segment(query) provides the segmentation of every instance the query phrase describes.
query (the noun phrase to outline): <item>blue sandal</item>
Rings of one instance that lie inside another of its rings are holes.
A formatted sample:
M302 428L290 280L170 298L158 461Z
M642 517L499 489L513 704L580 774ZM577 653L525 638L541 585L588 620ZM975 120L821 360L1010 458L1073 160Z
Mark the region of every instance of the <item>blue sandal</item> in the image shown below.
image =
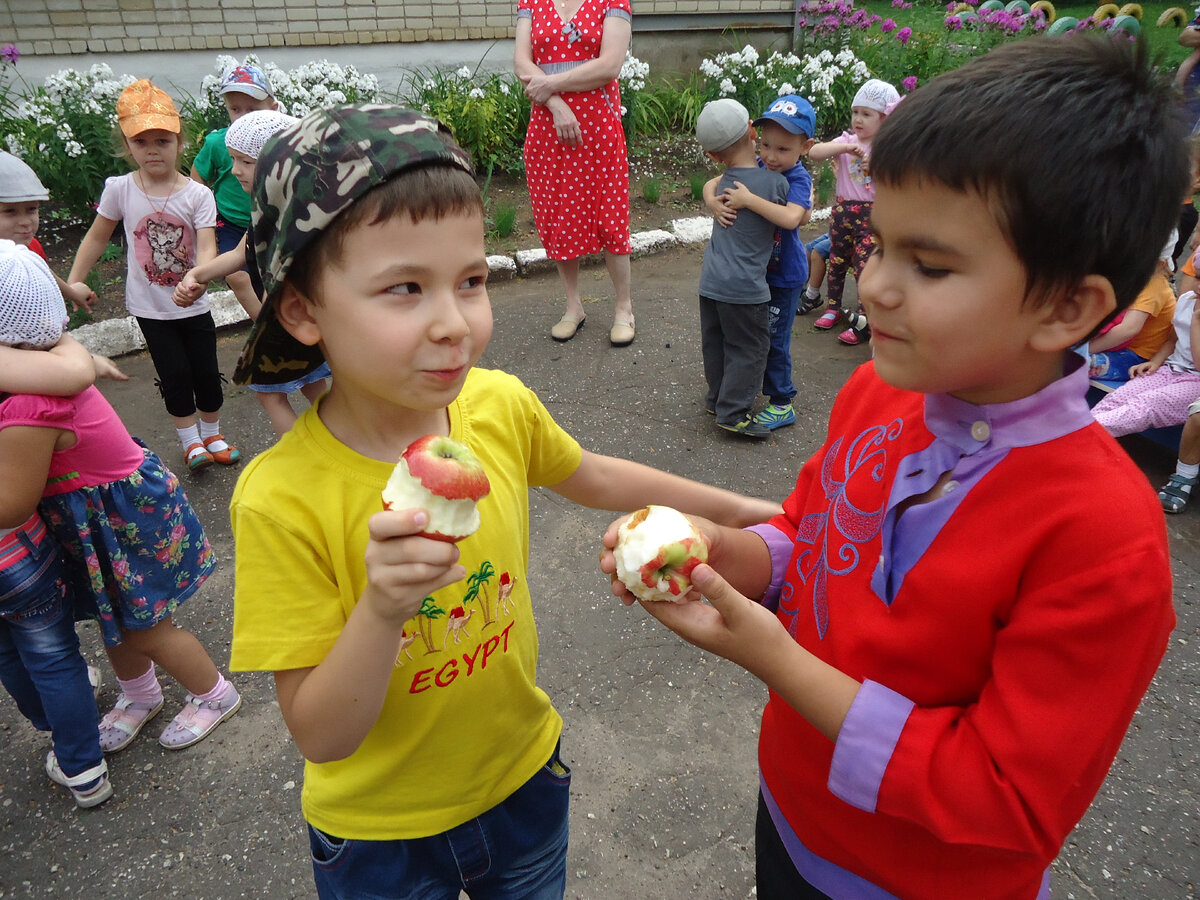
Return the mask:
M1194 489L1200 482L1200 477L1186 478L1178 474L1172 474L1168 481L1158 492L1158 497L1164 511L1171 514L1177 514L1184 510L1191 496L1191 491L1183 489L1189 487Z

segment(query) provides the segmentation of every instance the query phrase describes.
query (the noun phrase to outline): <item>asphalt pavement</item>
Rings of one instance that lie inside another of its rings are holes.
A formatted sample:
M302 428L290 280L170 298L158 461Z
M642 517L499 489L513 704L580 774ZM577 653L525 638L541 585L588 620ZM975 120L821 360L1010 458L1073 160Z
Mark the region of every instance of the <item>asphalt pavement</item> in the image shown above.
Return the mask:
M756 734L766 690L742 670L682 643L641 611L615 602L598 567L599 537L613 515L576 507L548 490L532 492L530 580L541 636L540 680L564 716L563 756L573 770L568 898L747 898L753 896L753 826L756 792ZM117 797L93 811L81 811L41 771L48 741L27 725L5 693L0 706L0 897L207 898L306 898L315 896L299 804L302 763L282 724L269 675L235 675L245 706L207 740L181 753L160 749L155 725L109 761ZM700 249L679 246L633 262L638 337L630 348L610 348L611 290L601 268L584 269L589 323L572 342L556 345L547 334L562 311L559 285L553 273L496 282L490 287L497 327L483 364L512 371L538 392L555 418L593 451L619 455L749 494L782 499L804 460L818 447L833 396L868 350L845 347L798 318L793 343L799 422L756 444L721 432L704 412L696 297ZM1052 868L1053 897L1108 900L1192 898L1200 877L1200 753L1200 506L1169 519L1179 621L1165 661L1127 736L1108 782ZM183 479L221 562L217 574L177 613L178 622L197 634L223 669L228 661L232 607L233 549L226 507L239 469L214 468ZM100 385L131 429L180 471L176 437L158 399L149 358L140 353L119 360L133 380ZM250 457L273 443L271 427L248 389L229 387L222 428ZM1163 449L1131 437L1123 442L1156 487L1174 464ZM230 372L247 328L238 325L219 338L223 369ZM183 690L164 675L165 723L183 701ZM98 631L81 625L86 655L104 665ZM100 706L110 707L117 693L109 673ZM1120 514L1104 507L1103 486L1096 486L1096 515Z

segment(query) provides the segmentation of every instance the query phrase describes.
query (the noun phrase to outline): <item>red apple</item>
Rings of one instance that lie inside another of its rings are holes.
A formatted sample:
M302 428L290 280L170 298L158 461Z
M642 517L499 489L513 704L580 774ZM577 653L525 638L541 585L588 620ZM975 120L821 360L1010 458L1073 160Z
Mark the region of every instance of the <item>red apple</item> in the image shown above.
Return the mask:
M393 471L383 492L383 502L386 509L423 508L429 513L429 520L423 532L428 536L440 540L457 541L475 532L481 523L476 503L489 493L490 485L482 464L466 445L448 436L432 434L421 437L408 446Z
M619 528L614 554L617 576L635 596L644 601L666 601L682 599L691 588L690 575L695 566L707 560L707 545L702 536L684 515L673 509L663 506L649 506L638 511Z

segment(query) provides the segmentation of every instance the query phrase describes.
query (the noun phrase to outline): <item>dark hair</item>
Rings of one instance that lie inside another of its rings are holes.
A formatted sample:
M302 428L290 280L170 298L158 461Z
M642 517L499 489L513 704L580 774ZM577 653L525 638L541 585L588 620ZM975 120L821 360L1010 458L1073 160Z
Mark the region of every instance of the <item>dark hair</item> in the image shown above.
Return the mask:
M328 265L340 261L347 235L362 224L373 225L407 214L414 224L430 216L436 220L448 215L477 213L483 215L482 194L472 175L460 167L448 164L432 163L407 169L372 189L339 214L316 240L297 254L287 274L287 279L303 296L318 304L322 301L314 295L319 273Z
M872 146L871 177L888 186L914 179L940 183L954 190L977 192L984 198L1026 269L1026 299L1039 304L1075 287L1088 274L1102 275L1112 283L1119 310L1129 306L1149 280L1190 187L1188 131L1166 72L1151 65L1144 41L1081 35L1061 37L1040 36L1005 45L933 80L903 100L885 120Z

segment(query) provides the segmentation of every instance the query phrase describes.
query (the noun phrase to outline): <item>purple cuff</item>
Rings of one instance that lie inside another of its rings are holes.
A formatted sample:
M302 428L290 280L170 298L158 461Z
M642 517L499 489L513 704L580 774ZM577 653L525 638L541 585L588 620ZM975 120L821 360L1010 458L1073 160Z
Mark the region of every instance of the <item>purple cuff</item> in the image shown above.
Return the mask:
M755 533L766 543L771 559L771 579L768 587L759 602L765 607L773 611L777 611L779 602L780 593L789 562L794 548L794 541L776 527L765 523L747 527L743 530Z
M871 813L875 812L880 784L902 730L915 704L910 700L881 684L867 680L859 690L843 723L835 745L828 782L831 792L849 804Z

